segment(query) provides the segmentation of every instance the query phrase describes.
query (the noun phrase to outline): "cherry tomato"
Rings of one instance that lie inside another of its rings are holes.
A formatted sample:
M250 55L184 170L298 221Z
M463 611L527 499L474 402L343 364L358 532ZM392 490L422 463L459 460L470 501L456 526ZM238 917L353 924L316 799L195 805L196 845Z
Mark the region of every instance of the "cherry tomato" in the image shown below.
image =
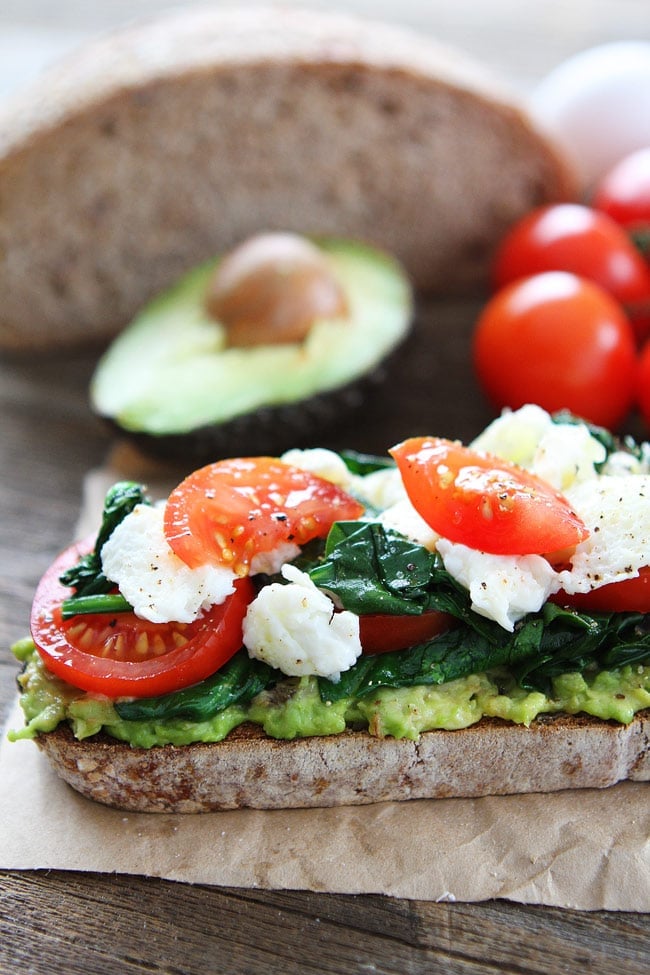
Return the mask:
M214 673L242 647L242 623L248 605L256 594L250 579L238 580L233 594L221 605L213 607L192 624L171 623L157 624L142 620L132 613L79 615L63 621L60 604L72 591L60 583L59 576L92 548L94 539L81 545L74 545L63 552L44 575L36 590L31 617L32 638L48 670L75 687L110 697L146 697L167 693L197 683Z
M558 204L538 208L525 217L506 235L497 251L494 268L494 281L497 288L531 275L554 270L567 271L597 283L623 304L630 318L640 318L639 331L644 334L647 323L650 298L650 270L625 231L607 214L576 204Z
M564 272L548 272L513 283L501 290L488 302L478 320L473 343L473 354L476 373L487 395L497 407L519 408L527 403L536 403L551 412L566 409L587 420L614 430L627 414L633 400L636 365L636 345L633 329L621 308L607 293L593 283Z
M560 591L551 597L552 602L586 612L633 612L646 613L650 612L650 568L644 567L640 571L638 576L602 586L586 593L570 594Z
M647 427L650 428L650 340L643 348L640 354L638 365L636 388L636 396L638 405L642 416Z
M364 653L373 654L401 650L426 642L441 633L451 628L455 622L454 617L449 614L437 611L430 611L417 615L368 614L359 616L361 645Z
M604 176L597 187L592 201L595 208L605 213L631 233L640 230L650 231L650 146L636 151L624 157Z
M268 552L285 542L302 545L314 538L325 537L335 521L359 518L364 507L336 485L309 472L268 457L255 457L220 461L197 470L172 491L166 504L165 533L171 547L184 562L193 568L209 562L229 565L239 576L247 573L252 559L256 554Z
M488 553L517 555L554 553L562 549L573 547L588 535L588 531L562 495L544 481L522 468L493 456L477 452L449 440L419 437L406 440L390 451L397 462L408 495L414 507L434 530L447 539Z

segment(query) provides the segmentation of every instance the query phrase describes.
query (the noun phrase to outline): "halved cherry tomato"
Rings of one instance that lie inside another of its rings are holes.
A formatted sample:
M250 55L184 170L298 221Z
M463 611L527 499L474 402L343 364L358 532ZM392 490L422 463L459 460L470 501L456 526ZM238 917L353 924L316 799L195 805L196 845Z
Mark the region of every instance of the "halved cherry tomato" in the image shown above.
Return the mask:
M586 593L568 594L562 590L549 598L555 603L582 611L588 612L629 612L650 613L650 567L644 567L640 571L638 576L602 586Z
M637 305L644 307L650 298L650 270L625 231L609 215L585 206L567 203L549 205L532 211L513 227L500 244L496 255L493 274L495 286L499 288L528 276L549 271L566 271L595 282L632 312Z
M619 304L597 284L565 272L547 272L514 283L502 289L487 304L478 319L473 341L474 366L480 382L491 401L499 408L506 406L516 409L528 403L536 403L550 412L566 409L591 422L615 430L625 417L632 404L636 357L636 343L633 329Z
M417 615L368 614L359 616L361 646L365 654L375 654L400 650L423 643L451 628L456 622L452 615L438 611L430 611Z
M44 575L36 590L31 617L32 638L48 670L75 687L110 697L145 697L168 693L199 682L214 673L242 647L242 622L248 606L256 593L250 579L238 580L233 594L221 605L213 607L193 623L151 623L137 617L132 613L78 615L64 621L61 614L61 603L72 591L60 583L59 576L92 547L93 540L80 545L73 545L62 553Z
M309 472L270 457L254 457L223 460L202 468L187 477L170 495L165 509L165 533L170 546L185 563L192 567L212 562L229 566L239 575L246 575L254 555L271 551L283 543L292 542L300 546L315 538L326 536L335 521L359 518L364 509L361 504L336 485Z
M411 438L389 451L396 460L411 503L430 526L445 538L488 553L517 555L534 554L549 554L574 546L588 536L588 531L564 497L546 482L520 467L490 455L476 452L458 443L438 438Z

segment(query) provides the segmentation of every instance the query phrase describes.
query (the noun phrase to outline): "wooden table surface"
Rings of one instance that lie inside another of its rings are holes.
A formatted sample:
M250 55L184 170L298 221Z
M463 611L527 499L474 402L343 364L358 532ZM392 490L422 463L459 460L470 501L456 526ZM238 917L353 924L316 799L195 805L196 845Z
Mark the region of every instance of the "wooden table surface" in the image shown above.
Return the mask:
M647 915L572 912L496 901L474 905L415 902L380 897L197 887L150 879L47 871L0 873L0 975L100 973L308 973L484 973L644 973L648 971L650 922ZM25 633L33 587L55 553L69 541L79 508L83 475L106 457L110 436L88 410L85 391L96 357L88 353L58 359L0 362L0 714L3 722L13 699L15 666L7 647ZM478 55L526 90L566 55L599 41L650 36L649 0L537 0L532 4L514 0L403 0L399 3L355 0L338 6L419 26ZM417 430L468 438L478 432L492 414L474 386L467 358L468 339L477 308L476 302L430 302L420 305L414 338L398 362L388 395L376 395L361 417L334 432L330 444L377 451ZM134 15L166 6L153 1L3 0L0 16L0 98L34 75L43 65L86 36Z

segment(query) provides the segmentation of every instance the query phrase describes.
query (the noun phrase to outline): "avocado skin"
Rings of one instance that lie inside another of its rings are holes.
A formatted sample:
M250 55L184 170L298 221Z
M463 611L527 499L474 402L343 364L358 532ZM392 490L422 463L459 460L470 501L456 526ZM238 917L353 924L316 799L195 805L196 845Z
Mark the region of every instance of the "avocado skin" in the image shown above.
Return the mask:
M112 431L128 441L149 457L162 462L200 467L217 460L234 456L278 455L291 448L313 446L316 437L335 428L343 415L347 420L361 409L371 394L385 382L399 353L398 347L370 372L349 383L334 389L323 391L298 402L262 407L224 422L205 425L184 433L156 435L125 429L109 417L102 418Z

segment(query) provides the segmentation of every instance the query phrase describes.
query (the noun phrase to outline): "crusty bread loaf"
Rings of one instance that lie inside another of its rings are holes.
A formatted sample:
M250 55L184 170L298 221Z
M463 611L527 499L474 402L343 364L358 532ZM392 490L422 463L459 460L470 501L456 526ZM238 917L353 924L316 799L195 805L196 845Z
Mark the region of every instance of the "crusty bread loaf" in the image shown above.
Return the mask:
M421 798L470 797L606 787L624 779L650 781L650 711L638 715L626 726L581 716L560 715L538 718L529 728L488 718L464 730L426 732L417 740L379 739L363 732L349 731L339 735L283 741L273 740L251 724L239 727L224 742L176 747L133 748L103 735L77 742L66 724L36 739L59 775L81 794L105 804L132 811L193 813L245 807L268 808L324 807Z
M187 268L263 228L359 237L393 252L404 263L417 286L436 293L473 289L485 283L490 253L507 227L532 206L571 195L572 181L562 161L512 100L470 59L406 30L302 9L187 9L107 35L57 66L0 111L0 348L52 347L87 340L104 340L122 328L146 299L169 284Z

